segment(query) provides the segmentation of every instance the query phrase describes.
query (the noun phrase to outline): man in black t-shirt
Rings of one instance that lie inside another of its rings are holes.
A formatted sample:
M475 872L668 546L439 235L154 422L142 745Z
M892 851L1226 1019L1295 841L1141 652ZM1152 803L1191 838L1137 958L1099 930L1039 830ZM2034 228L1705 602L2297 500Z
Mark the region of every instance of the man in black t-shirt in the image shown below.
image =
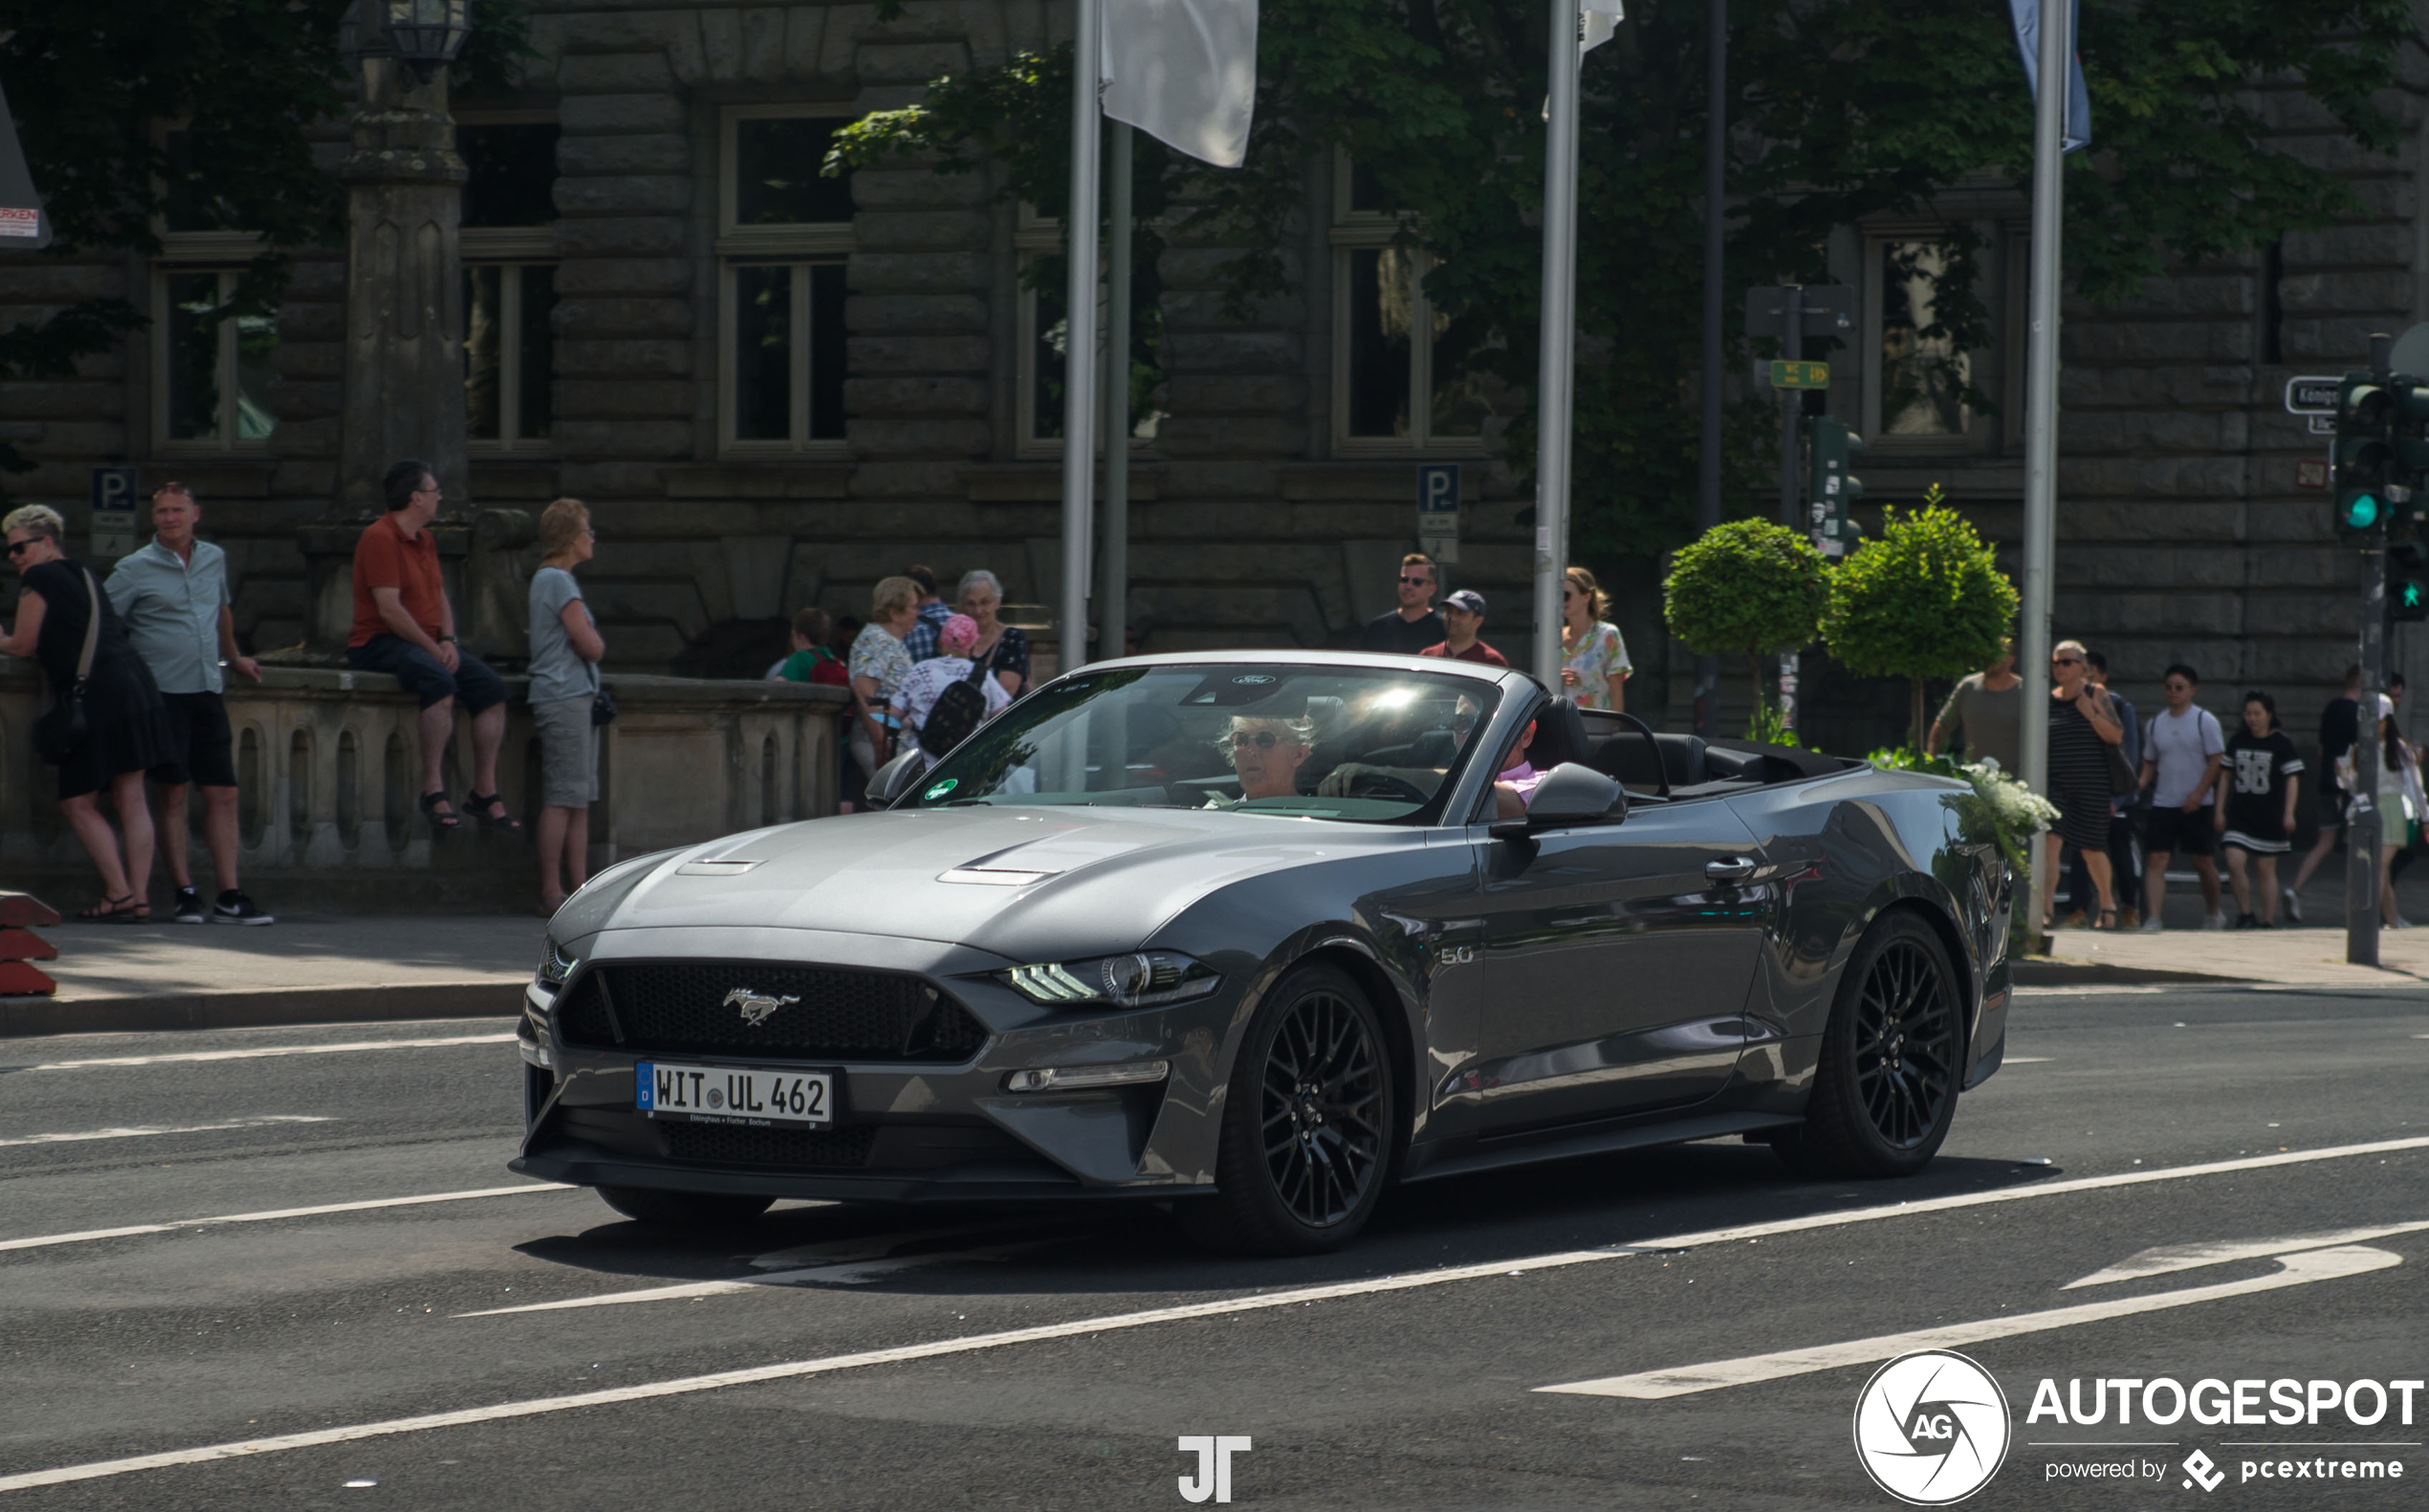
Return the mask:
M1363 625L1356 647L1363 650L1413 654L1447 639L1446 625L1432 603L1438 587L1438 569L1431 558L1421 553L1411 553L1402 559L1396 589L1398 606Z
M2346 796L2338 783L2336 763L2358 742L2360 668L2357 664L2348 667L2343 693L2324 706L2320 722L2319 763L2315 771L2315 787L2318 795L2316 844L2301 862L2291 884L2283 889L2281 896L2288 922L2302 923L2299 893L2334 848L2342 823Z

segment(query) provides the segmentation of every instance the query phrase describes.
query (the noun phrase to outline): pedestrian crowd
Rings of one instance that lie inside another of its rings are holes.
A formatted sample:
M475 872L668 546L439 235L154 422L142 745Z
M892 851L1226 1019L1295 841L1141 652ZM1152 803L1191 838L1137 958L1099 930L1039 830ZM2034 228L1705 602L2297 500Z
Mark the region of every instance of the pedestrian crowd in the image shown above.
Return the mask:
M2199 703L2199 674L2184 662L2168 666L2162 679L2163 707L2145 717L2110 687L2106 657L2070 639L2053 646L2046 760L2048 797L2061 813L2046 842L2045 865L2066 870L2068 926L2160 932L2170 865L2180 857L2199 887L2205 930L2265 929L2301 921L2300 892L2332 851L2352 810L2355 749L2360 737L2359 668L2348 668L2345 692L2322 709L2317 742L2305 751L2284 728L2273 693L2248 689L2229 725ZM2383 752L2374 804L2383 819L2379 907L2386 926L2404 928L2390 887L2422 846L2421 822L2429 808L2422 790L2420 755L2396 725L2404 682L2399 674L2379 700L2373 731ZM1991 666L1959 681L1927 733L1925 754L1937 755L1961 731L1965 759L2020 767L2023 682L2014 672L2012 649L2004 648ZM2294 851L2309 790L2318 837L2286 879L2278 862ZM2236 911L2231 922L2223 906L2230 891Z

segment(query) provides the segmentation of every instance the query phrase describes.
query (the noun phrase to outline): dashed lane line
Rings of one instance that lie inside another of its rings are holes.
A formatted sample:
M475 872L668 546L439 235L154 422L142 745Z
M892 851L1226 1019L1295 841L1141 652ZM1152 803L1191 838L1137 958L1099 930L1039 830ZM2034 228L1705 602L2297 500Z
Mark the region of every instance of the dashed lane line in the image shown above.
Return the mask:
M269 1115L192 1126L165 1127L120 1127L91 1130L0 1137L0 1147L33 1146L207 1132L288 1125L314 1124L337 1121L334 1117L311 1115Z
M1628 1243L1091 1318L869 1351L796 1361L608 1389L309 1431L0 1476L0 1492L109 1478L158 1469L666 1397L1218 1316L1232 1316L1339 1299L1426 1288L1470 1280L1514 1276L1610 1260L1627 1255L1692 1248L1788 1233L2084 1192L2429 1148L2427 1136L2096 1176L1753 1224Z
M0 1240L0 1252L83 1243L118 1238L240 1224L524 1194L577 1193L585 1189L541 1183L521 1183L506 1186L263 1211L31 1237Z
M235 1049L71 1060L1 1069L55 1071L148 1066L297 1056L506 1043L516 1038L513 1032L326 1043L259 1046Z

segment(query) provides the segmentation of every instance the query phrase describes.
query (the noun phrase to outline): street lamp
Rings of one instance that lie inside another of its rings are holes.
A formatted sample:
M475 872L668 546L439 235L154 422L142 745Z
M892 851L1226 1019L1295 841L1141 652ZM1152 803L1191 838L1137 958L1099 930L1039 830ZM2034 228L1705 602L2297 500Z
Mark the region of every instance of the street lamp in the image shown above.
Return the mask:
M457 57L469 33L469 0L357 0L349 11L347 31L352 34L345 51L356 56L389 56L410 69L418 82L429 84L439 70Z

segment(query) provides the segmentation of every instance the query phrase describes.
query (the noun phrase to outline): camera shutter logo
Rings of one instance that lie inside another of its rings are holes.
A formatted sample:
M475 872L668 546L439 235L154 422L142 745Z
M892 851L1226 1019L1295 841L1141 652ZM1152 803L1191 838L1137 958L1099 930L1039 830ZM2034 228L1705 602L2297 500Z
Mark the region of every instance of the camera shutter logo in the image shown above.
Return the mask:
M1877 1484L1896 1499L1914 1505L1945 1506L1971 1496L1994 1477L2010 1446L2011 1429L2007 1401L1994 1378L1976 1362L1951 1350L1919 1350L1901 1355L1879 1368L1860 1393L1852 1427L1859 1460Z
M763 1022L782 1007L797 1003L801 999L797 996L757 996L749 987L736 987L727 994L722 1005L738 1008L745 1025L755 1026Z

